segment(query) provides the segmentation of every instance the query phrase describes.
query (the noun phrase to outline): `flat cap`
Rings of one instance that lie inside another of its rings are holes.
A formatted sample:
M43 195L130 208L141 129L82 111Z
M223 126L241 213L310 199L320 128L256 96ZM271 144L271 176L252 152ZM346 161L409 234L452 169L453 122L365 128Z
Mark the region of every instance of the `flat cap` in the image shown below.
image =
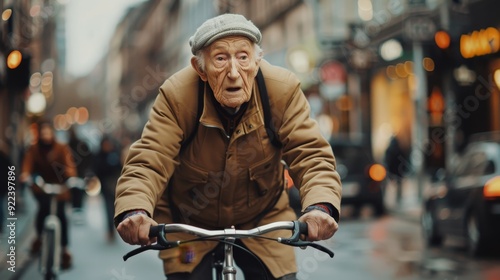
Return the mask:
M194 35L190 37L189 42L191 48L191 52L195 55L200 50L204 47L209 45L216 40L225 37L235 35L240 35L245 36L255 43L260 44L262 37L260 30L249 20L247 20L244 16L237 14L223 14L205 21L196 31Z

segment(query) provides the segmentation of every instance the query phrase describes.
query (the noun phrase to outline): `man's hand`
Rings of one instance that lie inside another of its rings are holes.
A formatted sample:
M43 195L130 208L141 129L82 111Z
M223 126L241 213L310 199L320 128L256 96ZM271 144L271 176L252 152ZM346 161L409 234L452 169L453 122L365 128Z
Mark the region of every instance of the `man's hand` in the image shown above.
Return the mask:
M338 229L338 223L329 215L319 210L313 210L299 217L299 221L307 223L308 227L308 231L307 240L312 241L326 240L332 237Z
M159 224L153 220L146 215L142 214L137 214L129 217L125 219L118 225L117 230L122 239L127 243L134 245L149 245L156 242L156 238L149 238L148 234L151 226Z

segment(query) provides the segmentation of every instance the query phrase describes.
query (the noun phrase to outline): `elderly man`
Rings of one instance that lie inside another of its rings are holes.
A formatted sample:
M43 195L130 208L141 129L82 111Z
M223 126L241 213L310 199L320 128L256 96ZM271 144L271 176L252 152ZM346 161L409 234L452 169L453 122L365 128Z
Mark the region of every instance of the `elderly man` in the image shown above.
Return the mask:
M261 33L255 25L240 15L224 14L208 20L201 25L190 39L192 54L191 65L174 74L162 85L141 138L131 146L116 192L115 217L118 232L124 241L131 244L151 244L148 234L150 226L159 223L181 222L209 229L234 227L245 229L276 221L284 221L298 219L289 205L285 187L283 160L287 163L294 182L300 189L303 211L299 220L308 223L308 240L323 240L332 237L338 228L341 193L341 185L331 148L322 136L316 122L309 117L309 107L298 80L291 72L271 65L262 58ZM242 252L236 252L235 259L247 279L296 279L297 268L293 248L272 241L244 239L236 243L249 249L265 263L265 270L253 258ZM184 256L185 247L160 252L167 279L211 279L211 252L221 247L213 242L198 242L190 249L189 257ZM176 234L171 239L190 238L182 234Z

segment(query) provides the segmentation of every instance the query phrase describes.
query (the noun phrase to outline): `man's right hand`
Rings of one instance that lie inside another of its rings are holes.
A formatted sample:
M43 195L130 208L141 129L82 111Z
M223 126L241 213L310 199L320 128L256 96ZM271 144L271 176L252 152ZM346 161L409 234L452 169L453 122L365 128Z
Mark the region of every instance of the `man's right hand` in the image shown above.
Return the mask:
M125 219L118 225L117 230L122 239L127 243L134 245L149 245L156 242L156 238L149 238L148 234L151 226L156 226L158 223L146 215L142 214L137 214L129 217Z

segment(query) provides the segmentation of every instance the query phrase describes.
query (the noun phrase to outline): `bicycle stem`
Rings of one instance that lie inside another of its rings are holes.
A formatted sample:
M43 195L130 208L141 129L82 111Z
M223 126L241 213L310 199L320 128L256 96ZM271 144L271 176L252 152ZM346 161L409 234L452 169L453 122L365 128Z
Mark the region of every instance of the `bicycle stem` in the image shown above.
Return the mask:
M233 237L227 237L229 238L225 238L226 243L225 244L225 265L223 269L223 272L224 280L236 280L236 269L234 265L233 250L233 243L235 242L235 238Z

